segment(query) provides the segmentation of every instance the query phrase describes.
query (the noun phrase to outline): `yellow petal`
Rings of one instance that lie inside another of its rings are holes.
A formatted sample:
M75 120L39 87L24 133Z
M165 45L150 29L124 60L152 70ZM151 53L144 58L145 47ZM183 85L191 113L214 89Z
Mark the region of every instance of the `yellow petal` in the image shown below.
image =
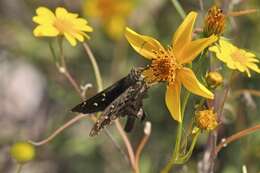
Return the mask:
M41 7L37 8L36 12L37 16L34 16L33 19L34 22L40 24L48 24L53 22L55 18L55 16L52 11L45 7Z
M93 30L93 28L86 24L88 23L85 19L81 18L76 18L78 19L74 19L70 21L73 23L73 27L78 30L89 32L92 32Z
M190 12L186 17L182 23L178 28L173 37L172 42L173 49L176 51L175 54L178 55L181 51L183 47L191 41L192 37L192 31L197 15L197 13L195 12Z
M248 63L247 66L254 71L258 73L260 73L260 69L259 68L256 64L252 63Z
M72 46L76 46L77 43L75 38L71 35L67 33L64 33L65 38L67 39Z
M153 53L153 51L157 51L162 50L164 49L160 43L155 39L154 38L142 35L139 34L129 28L126 28L125 36L132 47L140 54L145 57L149 59L154 59L158 57Z
M245 56L248 57L249 57L253 59L257 60L258 63L259 61L260 60L255 59L256 55L254 53L248 52L245 51Z
M36 27L33 31L34 36L39 37L43 36L52 37L56 36L60 33L59 32L56 28L51 25L40 25Z
M171 85L167 86L167 89L165 99L167 107L170 112L173 119L179 122L182 122L181 112L180 99L180 92L181 87L180 82L175 81L177 82L173 84L175 85Z
M51 18L55 18L55 16L53 12L47 8L45 7L39 7L36 9L36 13L38 16L42 16L46 17L47 16Z
M59 7L57 7L55 11L55 13L57 17L58 18L62 19L66 18L66 17L68 13L68 12L65 8Z
M80 33L71 33L72 36L81 42L85 41L84 40L83 34L82 36Z
M246 68L247 68L245 64L241 64L240 62L234 61L233 63L235 67L235 69L237 69L241 72L245 72Z
M245 69L245 70L249 78L251 77L251 74L248 68Z
M89 23L84 19L82 18L78 18L75 20L73 20L73 22L75 25L79 25L84 26Z
M180 54L176 57L179 63L183 64L192 62L203 50L216 41L217 41L218 37L214 35L210 36L211 37L196 40L189 43L185 46Z
M32 18L33 22L34 22L38 24L47 25L45 24L49 25L53 24L54 20L55 19L51 19L47 16L35 16Z
M195 75L191 69L187 68L183 68L179 70L177 74L177 78L180 79L181 83L183 84L186 89L195 94L209 99L213 99L214 97L213 93L210 91L198 81Z
M71 12L66 11L67 13L65 15L67 20L73 20L77 18L78 20L77 16L78 18L78 14L74 13L69 13Z
M227 64L228 67L232 69L234 69L236 68L234 62L231 57L232 53L238 50L238 48L234 46L234 45L227 41L222 39L220 39L219 42L219 44L210 47L209 50L210 51L215 53L217 58L221 61L222 61Z
M92 32L93 30L93 28L87 25L83 26L79 29L82 31L88 32Z

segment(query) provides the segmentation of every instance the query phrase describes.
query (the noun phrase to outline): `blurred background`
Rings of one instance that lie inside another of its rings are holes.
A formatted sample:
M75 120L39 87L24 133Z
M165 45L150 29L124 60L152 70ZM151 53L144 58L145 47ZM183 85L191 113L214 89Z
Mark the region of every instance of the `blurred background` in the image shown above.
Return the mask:
M36 7L45 6L53 10L59 6L65 7L68 11L78 13L89 21L94 30L90 35L91 39L87 41L95 56L100 68L104 86L108 86L129 73L131 68L146 65L147 61L140 57L129 45L123 35L124 27L129 26L140 33L158 38L165 45L169 44L173 33L182 20L171 0L46 0L42 1L26 0L0 0L0 7L0 129L0 173L10 173L15 171L16 165L10 156L9 151L10 145L17 141L24 140L40 140L46 137L58 127L76 115L70 112L71 108L80 102L80 98L65 77L59 73L52 60L47 40L33 37L32 31L36 25L32 21ZM27 173L81 173L85 172L94 173L126 173L131 172L130 167L105 133L93 138L88 136L93 123L86 119L66 130L47 145L37 148L37 155L35 160L25 165L22 172ZM149 96L145 101L145 109L148 115L147 120L152 122L152 132L141 158L141 173L158 173L170 157L175 142L176 122L172 120L164 102L165 85L161 84L149 89ZM260 122L260 99L246 92L234 98L232 92L238 89L248 88L258 90L260 86L260 76L254 73L250 79L244 74L239 74L239 80L236 80L225 108L225 120L222 125L220 137L224 137L251 126ZM255 133L228 146L221 151L216 162L216 172L227 173L233 173L242 172L242 166L246 165L248 172L260 172L260 133ZM252 51L260 57L260 12L238 17L228 17L225 35L236 45ZM92 67L81 43L72 48L65 40L65 54L69 70L77 81L82 85L89 84L93 85L86 93L87 97L93 96L97 92L95 79ZM180 2L185 11L195 10L200 14L196 24L199 28L203 26L203 16L212 5L217 4L226 12L260 7L260 0L230 0L208 1L191 0ZM192 157L185 165L176 167L174 172L187 173L198 172L198 164L201 160L204 152L208 134L206 133L200 137ZM129 136L135 148L143 135L144 123L136 123L134 130ZM124 148L122 140L112 124L108 129ZM193 116L194 102L190 102L187 118ZM97 6L98 1L103 1L103 5ZM198 97L192 96L193 101ZM225 70L220 71L225 75Z

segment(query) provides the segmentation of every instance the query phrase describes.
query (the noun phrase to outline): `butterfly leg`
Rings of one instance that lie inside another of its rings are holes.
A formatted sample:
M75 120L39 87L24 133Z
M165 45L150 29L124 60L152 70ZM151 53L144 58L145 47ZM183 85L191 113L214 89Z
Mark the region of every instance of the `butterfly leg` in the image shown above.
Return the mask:
M130 132L131 132L134 126L135 121L135 117L133 116L127 116L127 120L124 128L125 132L129 133Z

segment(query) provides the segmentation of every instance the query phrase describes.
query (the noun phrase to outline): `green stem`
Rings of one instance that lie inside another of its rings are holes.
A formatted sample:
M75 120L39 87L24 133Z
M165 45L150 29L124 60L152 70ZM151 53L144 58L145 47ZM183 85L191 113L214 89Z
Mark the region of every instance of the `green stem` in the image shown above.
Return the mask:
M60 51L60 54L61 66L66 69L66 65L64 53L63 46L63 38L61 37L59 38L58 39L58 43Z
M183 20L185 18L186 14L184 10L178 0L172 0L172 2L175 7L177 11Z
M182 108L181 112L182 116L182 122L178 124L177 134L176 139L176 141L174 149L172 156L170 160L167 164L163 169L161 172L162 173L168 173L178 161L179 159L181 143L182 137L183 123L185 111L190 94L191 93L187 92L184 97L184 99L182 103Z
M95 76L97 83L98 92L102 91L103 89L102 79L99 68L98 66L95 58L87 43L83 43L83 45L86 51L89 56L89 58L93 67Z
M21 173L23 165L23 164L18 163L18 164L17 168L16 173Z
M161 172L162 173L168 173L173 167L177 160L179 156L179 151L181 142L182 130L182 124L184 123L179 123L178 126L176 141L174 149L174 151L170 160L167 164L163 169Z
M189 159L191 156L193 151L198 138L200 134L200 132L197 132L194 137L192 141L191 145L187 153L182 157L180 157L176 163L178 164L182 164L189 160Z
M55 63L56 65L57 61L57 57L55 52L51 41L49 41L49 46L52 56L53 60Z
M187 104L190 96L190 92L186 91L187 92L184 97L183 103L182 104L182 108L181 112L182 116L182 120L184 120L184 117Z

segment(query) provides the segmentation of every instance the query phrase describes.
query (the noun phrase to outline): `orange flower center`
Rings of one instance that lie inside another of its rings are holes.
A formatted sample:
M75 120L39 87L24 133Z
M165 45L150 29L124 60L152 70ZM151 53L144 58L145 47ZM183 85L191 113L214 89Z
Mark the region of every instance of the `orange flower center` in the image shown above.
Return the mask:
M170 49L164 50L154 51L154 55L155 53L157 57L156 59L152 59L152 62L148 69L144 72L144 74L147 78L148 82L152 82L150 83L157 82L166 81L169 83L174 83L175 81L176 74L176 70L182 66L178 64L174 55L171 48L168 48Z
M74 32L73 28L73 24L70 22L66 20L62 19L57 19L55 20L53 25L62 33L69 32Z
M205 19L205 21L204 32L209 36L213 34L215 34L219 35L223 33L225 26L225 16L222 10L216 6L212 6L208 11L208 13Z
M199 128L203 130L206 130L211 131L215 129L218 125L218 123L217 119L216 114L213 110L214 109L205 109L207 110L203 110L196 112L196 123Z
M241 64L245 65L247 62L247 58L242 54L244 53L239 50L236 51L231 54L231 56L233 60L233 61L238 62Z

